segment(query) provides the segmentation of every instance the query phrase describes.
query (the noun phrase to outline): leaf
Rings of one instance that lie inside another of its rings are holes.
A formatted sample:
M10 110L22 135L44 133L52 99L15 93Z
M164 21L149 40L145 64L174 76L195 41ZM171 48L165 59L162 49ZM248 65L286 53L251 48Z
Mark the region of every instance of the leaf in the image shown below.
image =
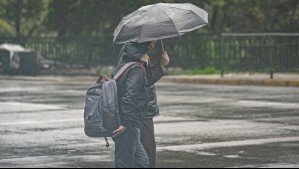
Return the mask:
M0 35L3 36L15 36L15 32L13 27L4 20L5 19L0 18Z

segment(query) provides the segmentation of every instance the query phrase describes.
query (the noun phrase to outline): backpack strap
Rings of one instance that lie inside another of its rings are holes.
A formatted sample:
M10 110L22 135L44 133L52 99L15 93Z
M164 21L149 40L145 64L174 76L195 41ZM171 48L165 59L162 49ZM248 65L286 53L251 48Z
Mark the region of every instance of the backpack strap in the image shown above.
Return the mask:
M140 64L138 65L144 66L140 63L136 62L130 62L126 64L115 74L116 75L112 78L115 80L118 80L131 66L135 64Z
M97 81L96 82L96 83L100 83L106 81L110 80L109 79L106 75L100 75Z
M104 137L106 142L106 147L108 148L110 145L107 139L107 137Z

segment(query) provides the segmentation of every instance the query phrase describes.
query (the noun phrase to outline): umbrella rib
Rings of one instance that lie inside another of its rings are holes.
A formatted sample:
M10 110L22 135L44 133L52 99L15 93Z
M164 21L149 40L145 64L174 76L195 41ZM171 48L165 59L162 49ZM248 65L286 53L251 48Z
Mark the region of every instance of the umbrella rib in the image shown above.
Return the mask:
M143 27L144 20L144 16L146 15L141 15L142 22L141 27L141 29L139 35L139 39L137 40L138 42L138 44L141 40L141 35ZM145 13L148 13L152 10L154 9L150 9L150 10Z
M204 23L208 24L203 18L196 13L194 11L190 10L191 12L198 16L199 16L199 17Z
M139 43L141 39L141 35L143 27L144 20L142 15L142 19L141 17L142 21L141 27L139 35L138 42Z
M175 6L171 6L171 8L176 8L177 9L190 11L194 13L198 16L201 17L199 15L195 13L192 9L188 9L180 8ZM204 12L206 12L206 11L198 7L196 8L198 8ZM191 3L190 5L192 5ZM187 2L187 4L188 4L188 3Z
M191 12L198 16L199 16L200 20L201 18L203 22L204 20L205 24L206 22L204 19L191 9L184 9ZM170 7L172 8L181 9L181 10L183 9L175 6ZM198 9L202 10L205 14L206 12L206 11L200 8ZM169 17L164 11L163 12ZM162 11L161 8L160 10ZM207 22L207 24L208 24L208 23Z
M176 25L172 18L168 15L167 14L166 12L161 9L158 5L154 5L156 6L169 18L172 20L175 27L177 31L179 36L180 36L180 33L176 26Z

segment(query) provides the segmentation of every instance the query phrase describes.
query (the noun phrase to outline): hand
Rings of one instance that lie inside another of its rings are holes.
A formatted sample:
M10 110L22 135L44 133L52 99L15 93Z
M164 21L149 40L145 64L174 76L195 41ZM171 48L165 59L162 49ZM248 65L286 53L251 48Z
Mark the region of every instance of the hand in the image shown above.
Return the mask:
M166 51L163 51L162 55L161 56L161 61L160 62L162 66L167 66L169 64L170 60L168 55Z
M127 129L127 127L121 125L119 128L114 131L113 132L112 134L114 135L111 137L115 138L124 133Z
M149 55L148 57L147 53L146 53L142 55L140 59L140 61L142 61L148 63L149 61Z

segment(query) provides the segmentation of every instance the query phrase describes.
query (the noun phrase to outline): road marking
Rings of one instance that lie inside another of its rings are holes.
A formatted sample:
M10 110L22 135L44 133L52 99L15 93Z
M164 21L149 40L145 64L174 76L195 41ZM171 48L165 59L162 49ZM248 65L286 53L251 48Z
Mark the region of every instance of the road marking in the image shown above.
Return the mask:
M238 101L239 104L241 104L257 107L275 107L292 108L299 108L299 104L297 103L291 103L275 102L259 101L243 100Z
M63 119L59 120L55 120L39 121L18 121L10 122L0 123L0 125L23 125L34 124L49 123L53 123L68 122L83 121L83 119Z
M0 114L3 113L12 112L12 113L16 112L25 111L33 111L50 110L59 110L64 109L60 106L54 105L43 104L31 103L11 102L0 102Z
M281 138L277 138L259 139L252 139L237 141L220 142L212 143L195 144L187 145L170 146L160 147L156 148L160 151L168 150L171 151L181 151L200 150L204 150L217 148L234 147L242 146L259 145L267 144L272 143L291 142L295 142L299 141L299 137L285 137Z

